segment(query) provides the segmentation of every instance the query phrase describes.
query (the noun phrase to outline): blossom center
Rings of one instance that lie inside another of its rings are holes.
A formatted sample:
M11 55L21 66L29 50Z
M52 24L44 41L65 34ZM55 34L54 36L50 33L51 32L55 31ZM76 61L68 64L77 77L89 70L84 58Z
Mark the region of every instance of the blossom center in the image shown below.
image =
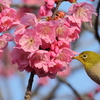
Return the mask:
M50 27L45 25L46 26L41 27L41 33L44 35L48 35L46 34L50 33L51 30Z
M82 17L85 13L86 10L81 7L80 7L77 12L77 16L78 16Z
M58 27L56 30L56 34L59 36L65 35L64 34L64 29L63 31L62 27Z
M34 43L34 39L30 38L29 40L29 44L32 45Z

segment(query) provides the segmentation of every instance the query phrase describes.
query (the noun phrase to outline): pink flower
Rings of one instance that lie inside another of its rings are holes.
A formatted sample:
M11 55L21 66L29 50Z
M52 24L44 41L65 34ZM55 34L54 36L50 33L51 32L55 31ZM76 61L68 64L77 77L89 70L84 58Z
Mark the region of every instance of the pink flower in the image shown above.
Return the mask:
M16 18L17 14L16 10L12 8L7 8L3 10L2 9L1 15L3 16L7 16L13 19L11 20L13 20Z
M0 0L0 5L1 3L4 7L9 8L11 3L11 0Z
M42 39L47 43L51 43L54 42L56 36L55 35L55 27L57 27L53 24L54 23L50 21L48 22L44 21L40 21L37 26L37 33L41 38Z
M69 28L65 25L60 25L62 26L59 25L56 29L56 35L58 38L59 39L67 39L67 36L71 34L70 28Z
M56 73L56 75L58 71L61 71L65 69L66 65L66 63L60 60L56 59L57 60L51 60L49 63L49 72L52 73Z
M36 25L38 21L35 15L30 13L26 13L20 20L21 24L28 26L34 26L32 27L36 26Z
M37 34L36 36L36 31L33 29L26 29L26 31L25 32L19 40L19 45L21 45L21 47L24 51L29 52L34 52L39 49L40 44L41 46L41 41L39 36Z
M49 51L39 50L35 52L30 58L30 66L35 69L36 67L36 69L40 69L44 71L44 73L47 73L49 71L48 68L48 63L50 60L50 56L48 52Z
M14 35L23 35L26 29L26 26L21 24L20 23L19 28L18 26L14 33Z
M69 14L73 14L74 18L75 18L76 22L80 23L81 22L90 22L91 27L92 26L91 22L92 16L92 14L98 15L94 12L95 10L95 9L93 5L86 2L81 2L83 3L78 3L74 4L70 7L68 12Z
M14 37L10 34L9 33L5 33L3 34L5 39L9 42L9 41L13 41Z
M52 9L54 6L54 2L55 4L54 0L45 0L43 1L47 3L46 4L47 8Z
M56 74L63 77L67 77L71 72L71 69L69 65L67 68L66 66L66 69L62 71L60 71Z
M55 42L51 44L50 49L57 54L59 51L61 49L67 47L65 48L70 48L70 44L69 41L63 40L59 40L61 41L53 41ZM51 53L52 53L52 52L51 51Z
M4 50L0 64L0 74L5 77L8 77L14 75L16 72L16 65L12 65L10 53L9 49L8 48ZM6 60L6 64L5 62Z
M72 42L72 41L77 39L78 37L79 39L79 34L81 30L77 27L72 27L71 29L70 27L71 33L68 37L69 37L69 41Z
M3 10L2 10L1 14L0 25L0 32L5 31L11 27L16 20L16 15L17 15L15 10L11 8L7 8Z
M1 30L0 28L0 32L5 31L11 27L12 23L12 22L11 18L10 18L6 16L5 16L1 18L0 21L1 21L0 26Z
M48 77L42 77L38 79L40 80L37 82L41 85L46 85L48 83L49 79Z
M52 15L52 11L48 8L46 7L48 6L44 5L40 7L39 14L41 17L44 16L51 16Z
M71 49L65 47L61 49L60 49L58 54L57 55L55 59L57 59L63 61L67 63L71 61L72 59L71 58L75 55L75 51L74 53Z
M13 64L17 63L18 65L18 69L21 71L25 70L29 72L30 72L34 69L32 69L28 66L29 64L29 62L28 57L29 53L24 51L25 50L19 49L15 47L12 51L11 53L12 61Z
M13 40L13 37L8 33L6 33L0 36L0 49L5 49L7 47L8 43L8 42Z
M89 0L94 2L96 0Z
M32 69L36 71L34 72L40 77L42 77L49 76L50 78L54 78L56 74L54 70L54 72L50 72L49 67L50 64L48 63L52 62L50 60L50 55L48 51L43 50L39 50L34 53L34 54L29 56L29 64ZM58 70L59 70L59 69L58 68Z
M39 6L43 4L43 0L23 0L25 4L32 5L38 5Z

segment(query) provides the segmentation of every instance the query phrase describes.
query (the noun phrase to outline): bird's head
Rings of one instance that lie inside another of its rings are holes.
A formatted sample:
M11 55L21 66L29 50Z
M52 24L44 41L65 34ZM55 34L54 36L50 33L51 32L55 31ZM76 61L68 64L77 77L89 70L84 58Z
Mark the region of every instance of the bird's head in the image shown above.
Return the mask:
M73 57L73 59L77 59L78 60L85 66L90 66L91 65L92 66L99 62L100 60L100 55L92 51L85 51L81 53L77 56Z

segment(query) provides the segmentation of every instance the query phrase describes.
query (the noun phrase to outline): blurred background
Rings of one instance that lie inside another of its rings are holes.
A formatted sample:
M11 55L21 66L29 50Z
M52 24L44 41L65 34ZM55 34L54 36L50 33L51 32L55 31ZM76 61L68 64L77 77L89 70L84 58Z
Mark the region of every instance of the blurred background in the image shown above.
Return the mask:
M65 83L60 81L61 80L57 78L53 79L49 79L48 77L43 78L39 78L36 76L35 76L32 89L32 100L81 100L79 97L80 95L83 99L82 100L100 100L100 86L98 85L89 78L86 73L84 69L82 64L78 61L77 60L73 60L70 64L70 66L66 71L63 76L66 81L66 85ZM2 60L0 63L0 100L24 100L24 97L28 81L30 73L24 72L19 72L17 69L17 65L12 65L11 60L9 53L10 53L14 44L12 43L10 43L8 47L4 52ZM100 33L100 21L98 16L98 20L96 16L93 16L93 20L92 21L93 23L93 27L90 27L89 23L83 23L81 30L80 37L79 39L72 43L72 50L79 52L86 51L86 50L93 51L99 53L100 53L100 41L99 37ZM38 11L40 6L43 5L43 0L12 0L12 2L11 7L15 8L18 12L18 17L20 18L27 12L32 13L36 13L34 14L38 15ZM63 2L60 7L59 10L61 10L67 12L69 7L71 6L71 3L67 2ZM78 0L77 2L85 1L91 3L95 6L97 12L97 8L99 4L99 0L96 0L93 2L85 0ZM8 31L13 34L14 30L14 28L10 30ZM98 27L98 30L96 32L97 27ZM98 25L97 25L97 21L98 23Z

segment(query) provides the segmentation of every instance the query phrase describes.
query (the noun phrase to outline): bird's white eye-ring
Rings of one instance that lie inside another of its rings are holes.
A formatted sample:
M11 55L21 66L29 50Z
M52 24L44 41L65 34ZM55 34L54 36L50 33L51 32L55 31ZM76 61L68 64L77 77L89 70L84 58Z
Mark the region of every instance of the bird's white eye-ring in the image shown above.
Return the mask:
M86 55L85 53L82 57L85 59L88 57L87 53Z

